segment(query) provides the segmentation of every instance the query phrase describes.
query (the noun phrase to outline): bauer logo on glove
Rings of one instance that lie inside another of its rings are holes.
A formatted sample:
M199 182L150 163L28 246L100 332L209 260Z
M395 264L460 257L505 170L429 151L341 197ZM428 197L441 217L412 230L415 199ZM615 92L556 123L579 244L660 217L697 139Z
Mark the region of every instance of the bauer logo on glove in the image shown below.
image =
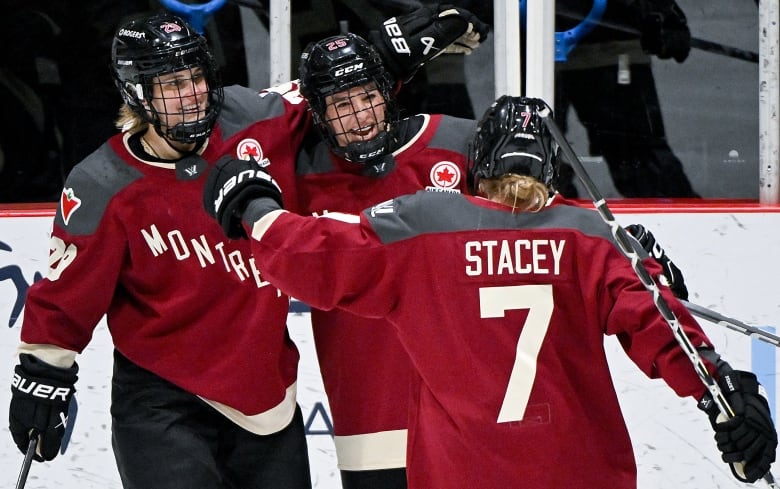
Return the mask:
M269 174L262 169L250 169L242 170L242 171L235 175L229 177L222 185L214 202L214 206L215 214L219 214L226 195L238 188L250 183L257 184L259 180L267 182L278 189L278 185Z
M220 159L217 164L208 174L204 188L203 199L204 208L208 214L216 219L227 236L233 239L247 237L241 223L241 218L249 202L254 199L266 197L273 199L282 208L282 196L280 187L266 170L259 166L256 161L231 158L226 156Z
M12 381L12 388L36 398L54 401L59 400L67 403L72 392L72 387L59 387L37 382L33 380L26 379L15 372Z

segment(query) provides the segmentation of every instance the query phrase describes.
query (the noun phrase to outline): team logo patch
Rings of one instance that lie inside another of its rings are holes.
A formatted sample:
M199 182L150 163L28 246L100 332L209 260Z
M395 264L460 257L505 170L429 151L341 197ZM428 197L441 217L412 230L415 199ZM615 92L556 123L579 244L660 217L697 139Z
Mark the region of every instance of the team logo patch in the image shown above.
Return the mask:
M161 25L160 27L164 32L169 33L178 32L182 31L182 27L179 25L175 23L171 22L166 22L162 24Z
M430 172L430 180L435 188L444 189L456 189L460 183L461 177L461 170L455 163L448 161L440 161L433 166Z
M181 180L192 180L198 178L203 172L206 169L207 165L206 161L198 155L191 155L179 160L175 164L175 170L177 178Z
M270 161L264 157L262 148L260 144L257 140L250 138L240 141L237 146L236 153L237 158L246 161L253 159L259 164L259 166L264 168L270 165Z
M64 188L60 198L60 209L65 224L67 225L71 216L81 205L81 199L75 196L75 194L72 188Z

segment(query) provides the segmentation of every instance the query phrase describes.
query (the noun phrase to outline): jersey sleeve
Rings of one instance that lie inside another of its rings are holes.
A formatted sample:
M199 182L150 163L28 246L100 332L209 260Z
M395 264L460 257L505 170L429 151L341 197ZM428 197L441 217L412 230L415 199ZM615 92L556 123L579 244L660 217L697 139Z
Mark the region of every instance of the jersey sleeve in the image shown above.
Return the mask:
M111 203L114 190L110 182L96 180L80 166L75 166L65 184L56 213L50 238L48 270L44 278L32 285L28 291L21 334L22 342L29 344L52 345L80 353L90 340L95 327L105 313L114 294L124 256L127 250L121 223L112 218ZM133 178L126 174L117 178Z
M329 310L338 307L363 317L377 318L386 316L393 306L391 298L395 296L393 278L384 273L391 255L382 245L369 225L363 217L334 213L317 218L296 215L285 211L271 212L255 223L252 232L252 249L264 278L284 292L318 309Z
M662 378L680 397L693 396L698 400L706 389L688 356L678 341L672 327L664 318L654 303L653 296L645 287L636 275L627 259L618 255L616 265L608 267L607 290L615 299L607 318L608 334L615 334L628 356L649 378ZM676 317L682 330L695 348L705 347L712 348L712 343L688 311L673 295L668 287L659 285L660 294ZM652 258L646 258L642 263L658 284L658 278L662 273L660 266ZM711 374L716 370L713 364L705 363Z

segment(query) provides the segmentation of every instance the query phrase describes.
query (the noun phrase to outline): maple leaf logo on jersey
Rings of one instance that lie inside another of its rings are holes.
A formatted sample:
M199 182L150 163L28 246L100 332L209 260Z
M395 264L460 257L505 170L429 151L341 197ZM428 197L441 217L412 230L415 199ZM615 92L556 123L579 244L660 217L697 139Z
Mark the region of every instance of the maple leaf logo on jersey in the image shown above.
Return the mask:
M252 159L257 162L259 166L264 168L270 165L270 160L264 157L262 148L260 144L257 140L250 138L240 141L237 146L236 153L237 158L246 161Z
M456 189L460 183L461 177L461 170L455 163L448 161L440 161L433 166L430 172L430 179L435 189Z
M60 209L65 224L67 225L71 216L81 205L81 199L75 196L75 194L72 188L64 188L60 198Z

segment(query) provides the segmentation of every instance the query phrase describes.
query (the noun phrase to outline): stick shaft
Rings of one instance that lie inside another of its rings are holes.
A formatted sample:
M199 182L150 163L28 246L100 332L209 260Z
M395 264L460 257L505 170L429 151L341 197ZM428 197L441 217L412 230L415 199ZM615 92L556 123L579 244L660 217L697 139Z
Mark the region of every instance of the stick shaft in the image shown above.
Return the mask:
M756 327L751 326L738 320L724 316L717 312L700 305L694 304L684 300L680 300L692 314L696 316L716 324L724 326L732 330L740 332L748 336L753 337L771 344L780 348L780 337Z
M722 394L717 383L707 369L703 361L695 348L682 330L678 320L666 301L661 295L656 283L642 263L631 242L628 234L616 221L611 211L574 151L553 119L550 110L545 110L546 114L541 114L544 122L561 148L568 163L572 165L577 175L580 179L604 222L609 226L616 241L624 255L630 260L634 271L648 291L652 294L655 306L672 329L675 338L689 358L696 372L709 391L721 411L729 419L733 417L733 411Z
M660 292L657 285L641 261L629 238L628 232L616 222L606 202L593 182L578 157L554 120L548 107L538 113L555 140L559 144L568 163L572 165L577 175L580 179L604 222L609 226L616 241L624 255L630 260L633 270L646 288L651 294L656 307L672 330L674 337L691 362L697 374L708 390L719 410L728 419L734 418L734 412L722 393L717 383L707 369L702 359L682 328L677 318ZM774 478L770 471L762 477L770 488L777 488Z
M702 39L698 38L691 38L691 47L695 48L715 54L718 54L746 61L754 63L759 63L759 57L758 53Z
M16 485L16 489L23 489L26 483L27 478L31 465L37 446L38 438L37 434L32 434L29 443Z
M759 63L759 54L752 51L742 49L716 42L695 37L691 37L690 46L697 49L715 54L721 55L754 63ZM641 36L640 31L635 28L606 21L600 20L598 24L604 27L611 29L638 36ZM566 17L573 19L577 19L578 17L562 14Z

